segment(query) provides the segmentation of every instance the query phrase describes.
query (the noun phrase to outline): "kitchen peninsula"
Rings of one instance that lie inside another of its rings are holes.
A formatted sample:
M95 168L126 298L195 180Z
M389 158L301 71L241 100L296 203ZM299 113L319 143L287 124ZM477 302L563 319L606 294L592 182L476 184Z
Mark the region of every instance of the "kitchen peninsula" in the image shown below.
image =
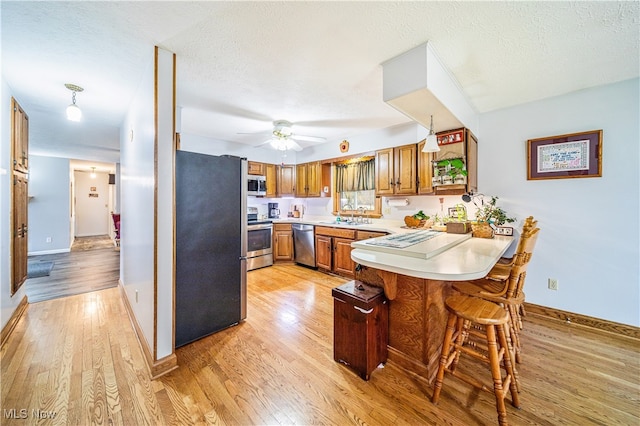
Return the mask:
M381 240L389 237L354 242L351 254L353 261L361 265L355 277L368 284L383 287L389 301L389 359L432 382L437 370L441 345L444 335L447 313L444 303L445 299L454 293L452 282L483 278L495 264L512 242L512 237L498 236L491 239L469 238L468 234L464 235L443 233L430 240L409 246L385 245ZM437 243L440 238L443 242Z

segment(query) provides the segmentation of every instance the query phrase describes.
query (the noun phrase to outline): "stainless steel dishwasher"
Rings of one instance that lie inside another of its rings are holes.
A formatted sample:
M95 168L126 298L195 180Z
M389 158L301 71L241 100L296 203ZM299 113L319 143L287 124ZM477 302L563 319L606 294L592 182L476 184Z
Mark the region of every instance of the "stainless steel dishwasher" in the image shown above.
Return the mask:
M292 226L294 243L294 261L297 263L316 268L315 251L314 225L298 224L293 224Z

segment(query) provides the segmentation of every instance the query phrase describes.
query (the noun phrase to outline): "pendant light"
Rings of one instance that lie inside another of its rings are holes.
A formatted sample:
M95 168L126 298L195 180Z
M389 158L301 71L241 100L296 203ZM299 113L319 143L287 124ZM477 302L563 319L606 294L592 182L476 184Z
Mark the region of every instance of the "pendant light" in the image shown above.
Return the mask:
M82 116L82 112L76 104L76 93L85 90L81 87L73 84L65 84L65 87L73 92L72 97L72 104L69 105L66 110L67 119L71 121L77 122L81 120Z
M433 116L431 115L430 131L426 138L426 142L421 152L429 153L430 152L437 152L441 150L437 142L437 138L434 131L433 126Z

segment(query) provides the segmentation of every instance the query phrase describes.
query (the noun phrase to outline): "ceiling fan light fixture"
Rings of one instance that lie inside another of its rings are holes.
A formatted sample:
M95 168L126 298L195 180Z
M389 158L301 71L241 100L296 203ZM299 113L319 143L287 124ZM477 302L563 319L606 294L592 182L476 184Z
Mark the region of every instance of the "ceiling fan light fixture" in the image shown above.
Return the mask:
M433 126L433 116L431 115L430 131L426 138L426 142L422 150L423 153L437 152L441 150L437 142L437 138L434 131Z
M81 87L73 84L67 84L64 85L68 90L72 91L72 103L66 109L66 115L68 120L76 122L80 121L82 117L82 112L80 108L76 104L76 93L85 90Z

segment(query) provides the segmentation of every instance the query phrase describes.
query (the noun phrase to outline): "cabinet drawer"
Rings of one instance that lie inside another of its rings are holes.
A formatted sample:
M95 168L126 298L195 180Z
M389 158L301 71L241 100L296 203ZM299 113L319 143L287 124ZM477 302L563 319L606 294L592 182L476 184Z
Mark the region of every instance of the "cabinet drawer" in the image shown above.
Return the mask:
M357 230L351 229L343 229L328 227L320 226L316 226L315 229L316 235L322 235L343 238L355 239Z
M384 232L366 231L362 230L358 230L357 233L357 239L359 240L363 240L387 235L388 234Z
M288 223L275 223L274 226L274 231L291 231L292 229L292 225Z

